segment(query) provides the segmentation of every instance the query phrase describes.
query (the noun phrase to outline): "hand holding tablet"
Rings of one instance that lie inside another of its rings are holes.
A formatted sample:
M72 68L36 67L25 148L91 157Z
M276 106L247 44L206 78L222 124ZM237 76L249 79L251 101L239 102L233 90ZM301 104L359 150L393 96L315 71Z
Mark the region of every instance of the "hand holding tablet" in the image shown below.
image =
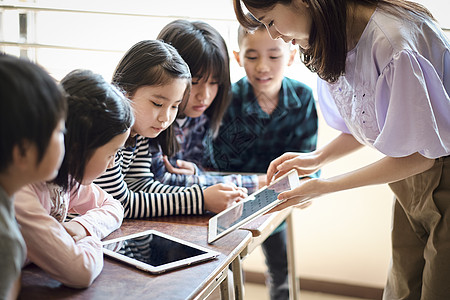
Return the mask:
M299 186L299 179L296 170L291 170L291 171L278 178L268 186L262 188L250 195L244 200L212 217L209 221L208 228L208 243L211 243L216 240L237 228L243 224L268 211L283 201L277 199L277 196L282 192L295 188Z
M148 230L142 232L102 242L104 254L148 272L155 274L216 258L220 254L214 251L154 230ZM244 200L214 216L209 220L208 229L208 244L231 232L235 229L249 221L267 212L284 201L276 199L280 193L290 190L299 186L299 179L296 171L292 170L274 181L269 186L265 186L249 196Z

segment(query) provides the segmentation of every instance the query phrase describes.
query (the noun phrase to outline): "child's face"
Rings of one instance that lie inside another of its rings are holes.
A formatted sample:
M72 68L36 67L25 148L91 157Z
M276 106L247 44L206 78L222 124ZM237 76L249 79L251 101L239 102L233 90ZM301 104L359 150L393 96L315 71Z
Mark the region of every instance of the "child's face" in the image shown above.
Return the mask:
M271 39L266 30L258 30L251 34L247 34L243 39L240 46L240 52L234 52L236 59L241 67L244 67L247 77L255 92L256 96L261 93L265 93L269 95L273 95L278 94L283 79L286 66L291 65L294 59L295 51L289 50L289 46L279 39L275 40Z
M169 127L175 119L185 91L187 86L187 83L185 79L174 79L168 84L161 86L145 86L139 87L131 98L135 116L135 122L132 131L144 137L154 138L158 136L161 132Z
M207 108L211 105L217 94L219 86L218 80L210 76L207 80L204 78L194 77L192 80L192 86L190 95L189 100L184 111L185 115L192 118L196 118L202 115Z
M112 168L114 165L114 160L116 152L123 146L128 137L130 133L130 128L127 131L121 134L116 136L112 139L106 144L96 149L93 154L88 161L85 168L82 184L87 185L91 184L95 179L104 173L107 168Z
M35 180L40 181L48 181L53 179L57 176L59 168L63 160L65 151L64 140L65 124L65 120L60 120L58 123L51 136L49 142L47 149L41 161L38 165L35 176ZM37 152L36 157L37 159Z

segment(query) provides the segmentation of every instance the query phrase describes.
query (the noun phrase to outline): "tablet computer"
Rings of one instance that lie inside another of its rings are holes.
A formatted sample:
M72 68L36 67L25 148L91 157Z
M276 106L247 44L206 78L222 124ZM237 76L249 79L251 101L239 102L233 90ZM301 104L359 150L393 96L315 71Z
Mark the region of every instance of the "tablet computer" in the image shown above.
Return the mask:
M209 219L208 230L208 243L210 243L229 233L243 224L268 211L283 201L277 199L277 197L280 193L294 188L299 186L299 179L296 170L291 170L291 171L283 175L268 186L262 188L247 197L247 198L231 207L230 207Z
M158 274L170 270L213 259L217 257L219 253L172 236L153 230L148 230L142 232L113 239L102 242L104 254L140 269L154 274Z

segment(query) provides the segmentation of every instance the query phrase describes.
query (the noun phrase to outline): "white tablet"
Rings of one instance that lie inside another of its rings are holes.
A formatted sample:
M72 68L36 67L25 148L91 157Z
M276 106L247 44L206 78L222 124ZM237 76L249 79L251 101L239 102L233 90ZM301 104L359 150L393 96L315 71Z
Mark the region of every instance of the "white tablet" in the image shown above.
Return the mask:
M104 254L145 271L155 274L201 262L213 259L217 257L219 253L211 250L154 230L148 230L142 232L113 239L102 242Z
M208 226L208 243L211 243L216 240L258 216L263 214L282 202L276 198L282 192L295 188L299 186L299 179L296 170L291 170L291 171L283 175L268 186L262 188L247 197L246 199L210 218Z

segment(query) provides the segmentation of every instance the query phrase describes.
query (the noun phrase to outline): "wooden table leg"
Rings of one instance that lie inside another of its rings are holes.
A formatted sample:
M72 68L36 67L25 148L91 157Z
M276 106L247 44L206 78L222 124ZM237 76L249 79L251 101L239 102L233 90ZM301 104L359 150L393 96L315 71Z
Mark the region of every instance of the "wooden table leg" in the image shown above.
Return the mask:
M229 270L224 270L225 277L220 284L220 289L221 299L225 300L230 299L231 299L230 295L229 286L228 288L229 282L228 274L227 271Z
M294 248L294 233L293 231L294 227L293 222L292 211L286 219L287 227L287 255L288 263L289 281L290 299L295 300L299 299L300 286L297 275L296 268Z
M233 261L231 267L232 267L234 286L234 295L236 300L243 300L244 298L244 293L243 286L244 288L243 281L243 275L242 277L243 272L242 267L240 255L238 255Z

